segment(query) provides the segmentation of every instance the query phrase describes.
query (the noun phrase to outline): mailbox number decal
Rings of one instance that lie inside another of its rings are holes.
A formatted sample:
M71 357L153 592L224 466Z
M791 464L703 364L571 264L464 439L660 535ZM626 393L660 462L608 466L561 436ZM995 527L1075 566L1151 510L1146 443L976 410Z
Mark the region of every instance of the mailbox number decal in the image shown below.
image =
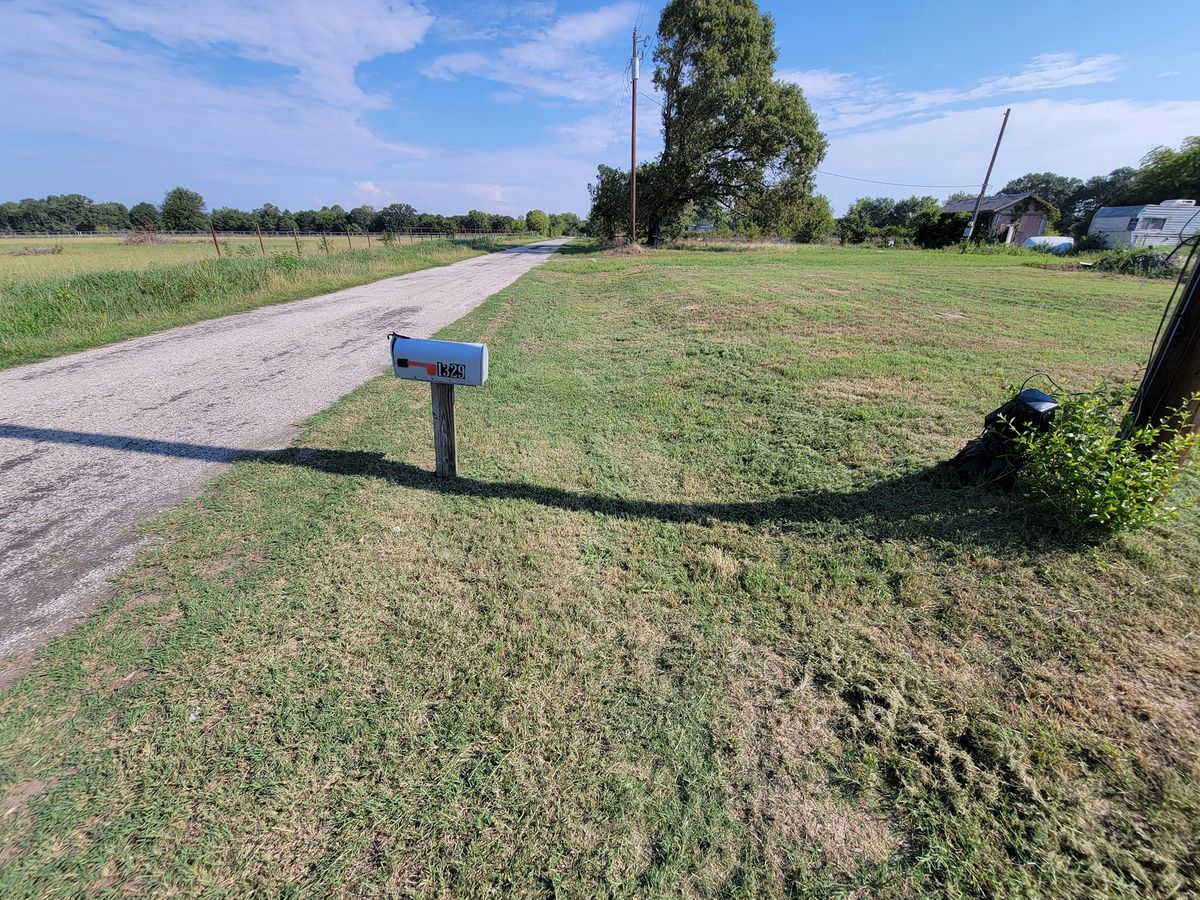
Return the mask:
M395 364L399 368L417 367L425 369L429 377L436 377L462 380L466 379L465 363L426 363L398 357Z

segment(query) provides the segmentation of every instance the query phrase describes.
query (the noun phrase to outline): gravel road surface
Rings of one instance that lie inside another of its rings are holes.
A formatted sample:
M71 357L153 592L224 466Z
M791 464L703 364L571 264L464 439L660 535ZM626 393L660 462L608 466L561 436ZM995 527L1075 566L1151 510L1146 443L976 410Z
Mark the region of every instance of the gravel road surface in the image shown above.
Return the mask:
M0 371L0 658L26 652L71 626L102 596L108 579L128 565L142 540L133 530L136 525L198 493L206 481L243 452L286 448L298 430L296 424L388 368L387 334L393 330L414 336L429 336L549 257L564 241L558 240L520 247L316 297L186 326L96 349Z

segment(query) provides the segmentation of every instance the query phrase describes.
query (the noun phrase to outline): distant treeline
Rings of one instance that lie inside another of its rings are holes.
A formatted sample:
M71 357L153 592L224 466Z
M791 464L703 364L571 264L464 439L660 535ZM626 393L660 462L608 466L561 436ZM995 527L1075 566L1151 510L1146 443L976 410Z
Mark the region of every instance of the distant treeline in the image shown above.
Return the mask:
M1049 222L1051 231L1084 239L1093 216L1101 207L1155 203L1172 199L1200 199L1200 135L1186 138L1178 150L1157 146L1142 158L1140 167L1124 167L1085 180L1050 172L1032 172L1007 182L999 192L1009 194L1035 193L1056 209ZM930 248L958 241L969 215L945 216L940 213L941 202L933 196L914 196L900 201L887 197L864 197L857 199L837 222L837 233L843 243L859 243L872 240L890 239L910 241ZM973 199L974 193L955 193L947 199Z
M536 231L548 236L578 234L583 224L576 213L549 213L534 209L521 218L473 210L465 214L448 216L419 212L409 204L391 204L380 209L364 204L348 211L337 205L295 212L267 203L251 212L225 206L208 212L201 194L179 186L167 192L161 204L141 202L130 207L118 202L97 203L83 194L52 195L41 199L30 198L0 204L0 232L92 233L135 229L173 231L207 231L210 224L218 231L254 231L256 226L266 233L315 232L400 232L411 230L446 232L472 231L511 232Z

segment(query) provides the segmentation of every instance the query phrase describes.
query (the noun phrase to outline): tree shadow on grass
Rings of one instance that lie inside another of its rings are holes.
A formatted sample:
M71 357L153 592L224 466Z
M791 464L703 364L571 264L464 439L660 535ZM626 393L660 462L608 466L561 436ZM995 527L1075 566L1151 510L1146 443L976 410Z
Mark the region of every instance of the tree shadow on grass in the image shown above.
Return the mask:
M561 256L594 255L599 253L604 249L597 241L590 239L577 239L565 244L559 246L556 253Z
M831 536L854 532L878 541L922 542L975 547L993 555L1024 556L1085 546L1088 535L1059 528L1045 510L1019 497L959 485L944 465L871 482L847 491L812 489L759 500L724 502L692 502L644 499L584 492L526 482L482 480L466 476L450 479L438 478L428 471L371 451L302 447L270 452L136 437L0 424L0 438L43 441L222 463L245 461L304 468L340 476L366 477L415 490L487 500L525 501L547 507L631 519L653 519L670 523L705 525L717 522L771 526Z
M487 500L516 500L552 508L630 519L652 519L669 523L704 525L718 522L772 526L829 535L856 532L878 541L932 542L974 547L994 555L1021 556L1081 548L1087 543L1086 536L1059 528L1044 509L1019 497L960 485L944 465L877 481L850 491L815 490L798 492L761 500L725 502L694 502L642 499L577 491L525 482L479 480L465 475L450 479L438 478L428 471L374 452L315 448L296 448L255 457L261 462L307 468L339 475L372 477L408 489Z

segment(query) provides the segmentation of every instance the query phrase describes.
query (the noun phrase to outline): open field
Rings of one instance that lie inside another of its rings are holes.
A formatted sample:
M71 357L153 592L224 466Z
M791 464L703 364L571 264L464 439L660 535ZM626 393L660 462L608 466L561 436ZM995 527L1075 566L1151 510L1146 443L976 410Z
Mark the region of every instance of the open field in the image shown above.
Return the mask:
M1169 284L1021 266L1020 258L822 248L596 254L577 244L449 328L444 336L489 342L494 374L484 388L459 391L461 480L433 480L427 390L380 378L315 418L296 448L244 461L152 530L158 537L98 615L47 648L0 696L0 895L23 896L97 892L624 896L1172 896L1200 883L1200 655L1200 522L1194 473L1180 490L1177 522L1102 545L1081 544L1020 499L952 486L935 466L974 435L1009 383L1041 370L1068 384L1135 372L1146 354Z
M139 270L216 259L216 253L210 238L198 236L176 236L167 244L125 244L122 237L39 236L31 238L0 238L0 288L15 281L27 281L50 276L81 275L100 271L123 270ZM218 236L225 257L251 258L260 256L264 247L267 255L297 252L297 240L290 236L263 236L263 249L255 236ZM349 247L344 234L332 234L327 237L330 255L349 249L368 249L366 235L351 235ZM299 236L300 256L324 256L320 236ZM61 253L43 255L17 255L29 248L62 247ZM528 238L515 236L511 238L490 238L494 243L514 245L527 242ZM431 239L402 237L396 245L402 247L426 242ZM371 248L380 248L379 236L373 236ZM457 239L468 243L475 239L464 237Z
M7 278L0 274L0 368L102 345L168 328L290 300L313 296L438 265L443 265L529 241L525 239L484 238L467 240L426 240L370 249L303 252L299 257L283 243L269 257L241 254L165 265L183 245L124 246L99 239L82 239L88 246L51 256L0 257L0 272L15 263L64 268L61 273L26 277L10 270Z

